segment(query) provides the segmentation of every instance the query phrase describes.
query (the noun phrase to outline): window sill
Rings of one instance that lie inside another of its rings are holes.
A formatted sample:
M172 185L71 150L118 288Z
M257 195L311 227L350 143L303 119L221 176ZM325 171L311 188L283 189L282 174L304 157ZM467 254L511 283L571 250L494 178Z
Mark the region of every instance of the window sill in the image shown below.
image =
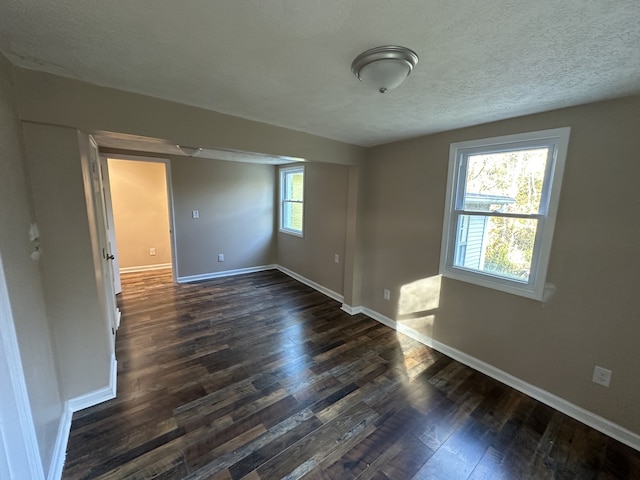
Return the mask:
M536 288L526 284L518 284L515 282L502 281L499 277L493 277L486 275L474 274L469 272L445 270L440 272L443 277L488 288L510 294L515 295L545 303L549 300L555 291L555 285L550 283L546 283L541 287Z
M301 232L293 230L284 229L280 228L279 231L281 233L302 238L304 238L304 236L303 232Z

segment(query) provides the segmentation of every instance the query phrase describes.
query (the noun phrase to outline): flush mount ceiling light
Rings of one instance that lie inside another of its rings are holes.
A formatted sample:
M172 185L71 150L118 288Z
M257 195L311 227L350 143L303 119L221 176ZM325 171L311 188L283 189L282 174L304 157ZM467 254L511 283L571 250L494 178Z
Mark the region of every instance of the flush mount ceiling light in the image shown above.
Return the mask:
M352 63L351 69L355 76L360 80L375 87L380 93L384 93L399 86L411 72L417 63L419 58L415 52L405 47L389 45L391 46L382 46L370 49L357 56Z

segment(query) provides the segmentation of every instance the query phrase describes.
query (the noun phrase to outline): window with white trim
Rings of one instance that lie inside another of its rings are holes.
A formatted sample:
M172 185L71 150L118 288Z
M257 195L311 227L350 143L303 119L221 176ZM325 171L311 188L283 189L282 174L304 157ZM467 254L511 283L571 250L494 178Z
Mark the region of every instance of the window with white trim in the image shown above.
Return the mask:
M443 276L539 300L543 299L548 264L570 131L570 127L451 144L440 266L440 272Z
M297 166L295 167L288 167L280 169L280 231L286 233L299 236L303 236L304 215L304 166Z

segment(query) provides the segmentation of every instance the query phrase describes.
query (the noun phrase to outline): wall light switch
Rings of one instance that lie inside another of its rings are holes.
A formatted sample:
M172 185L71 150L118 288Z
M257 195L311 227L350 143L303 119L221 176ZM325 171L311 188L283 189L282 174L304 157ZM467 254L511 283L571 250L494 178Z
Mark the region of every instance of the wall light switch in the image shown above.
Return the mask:
M218 254L218 262L224 262L224 254Z
M334 261L337 265L340 261L340 259L339 254L335 254L334 257Z
M192 213L192 218L197 219L199 218L199 211L197 210L193 210Z
M384 299L386 300L390 300L390 290L386 289L384 289L383 294Z
M151 247L149 251L149 255L151 256L155 256L156 254L156 248L152 247Z
M611 380L612 375L612 371L608 369L596 365L593 372L592 381L605 387L609 387Z

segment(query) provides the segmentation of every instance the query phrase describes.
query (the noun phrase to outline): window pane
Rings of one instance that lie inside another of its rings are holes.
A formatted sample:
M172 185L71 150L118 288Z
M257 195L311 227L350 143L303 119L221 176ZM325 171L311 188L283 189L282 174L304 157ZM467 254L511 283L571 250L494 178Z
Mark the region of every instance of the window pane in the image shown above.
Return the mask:
M302 172L298 172L296 173L291 173L286 175L286 189L285 194L287 200L303 201L303 180L304 176Z
M548 148L531 149L507 152L471 155L467 156L467 169L465 181L463 209L474 211L496 211L523 214L539 214L548 155Z
M507 218L479 215L459 215L454 258L454 266L468 269L518 281L528 282L530 273L538 221L534 219Z
M303 205L299 203L284 202L283 214L284 218L283 224L283 228L287 229L292 230L302 231L303 219Z

